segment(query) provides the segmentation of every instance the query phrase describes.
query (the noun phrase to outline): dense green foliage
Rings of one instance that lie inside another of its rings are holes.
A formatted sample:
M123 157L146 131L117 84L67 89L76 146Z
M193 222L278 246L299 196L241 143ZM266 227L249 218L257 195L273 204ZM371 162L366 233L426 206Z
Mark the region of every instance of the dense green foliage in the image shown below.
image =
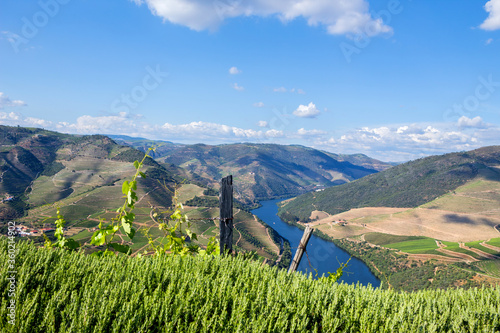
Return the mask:
M299 273L291 274L240 258L160 256L137 258L118 256L100 258L58 250L39 249L22 241L16 244L15 296L9 297L9 280L2 278L0 282L0 326L4 333L41 332L304 332L492 332L500 330L500 289L432 290L404 293L311 279ZM7 241L4 237L0 241L0 274L5 277L8 271L7 258ZM15 324L8 323L8 305L15 300Z
M204 190L203 195L208 196L219 196L219 191L216 190L212 188L208 188Z
M337 214L353 208L366 207L417 207L461 186L478 175L480 171L487 171L491 175L495 175L495 179L500 179L500 173L496 168L500 163L500 146L491 146L464 153L454 153L438 156L433 156L416 160L396 166L376 174L370 175L349 183L329 188L320 192L311 192L300 196L280 207L279 214L282 219L308 221L312 211L317 210L324 211L330 214Z
M51 177L58 173L60 171L64 169L65 167L62 163L55 161L54 161L45 168L41 175Z

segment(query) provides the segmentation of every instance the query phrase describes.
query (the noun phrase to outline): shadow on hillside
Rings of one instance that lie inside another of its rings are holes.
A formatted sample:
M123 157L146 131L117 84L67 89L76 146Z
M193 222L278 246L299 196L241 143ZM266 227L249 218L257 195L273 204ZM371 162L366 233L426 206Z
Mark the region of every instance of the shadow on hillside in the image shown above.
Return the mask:
M476 221L473 220L466 216L454 214L448 214L444 215L446 222L452 223L471 224L476 224Z
M444 215L445 221L449 223L457 223L475 225L485 225L493 227L497 224L486 218L477 219L473 220L467 216L455 214L446 214L448 215Z

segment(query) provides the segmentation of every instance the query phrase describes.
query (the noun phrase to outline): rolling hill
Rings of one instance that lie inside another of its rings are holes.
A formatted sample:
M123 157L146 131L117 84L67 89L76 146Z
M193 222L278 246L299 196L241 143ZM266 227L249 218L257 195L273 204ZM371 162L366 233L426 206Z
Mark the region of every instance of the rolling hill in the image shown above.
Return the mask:
M5 230L6 221L15 220L17 224L38 232L33 234L35 241L41 241L39 229L43 227L53 228L54 217L58 207L67 222L65 234L91 250L89 243L94 229L102 220L109 221L116 216L115 210L123 204L122 184L136 173L132 162L143 159L144 153L132 147L118 144L109 137L100 135L82 136L70 135L33 128L0 126L0 166L2 173L0 179L0 229ZM135 224L138 231L132 245L126 235L119 233L119 237L136 252L147 248L150 240L143 232L148 232L152 239L161 239L165 236L152 220L150 215L153 207L165 212L171 207L175 193L179 203L185 204L185 212L192 221L191 229L199 235L198 241L202 246L207 244L210 237L218 235L218 222L210 219L219 216L217 190L206 188L199 182L200 178L172 164L160 164L150 157L142 170L147 177L139 179L137 193L139 199L135 206ZM283 255L281 237L243 208L240 203L235 202L235 229L234 248L239 251L254 251L261 257L274 262ZM286 260L280 263L286 265Z
M497 285L500 280L500 164L500 145L470 151L429 157L406 163L346 184L307 194L282 202L279 212L281 218L293 223L307 222L321 236L331 240L354 256L364 261L384 283L395 289L408 290L439 288L471 287L475 284Z
M321 211L331 215L338 214L355 208L370 207L399 207L414 208L434 200L450 192L467 183L480 178L486 181L500 182L500 146L491 146L467 152L462 152L424 158L402 164L383 171L346 184L326 189L324 191L308 193L289 201L280 208L279 214L283 219L291 221L309 221L312 211Z
M130 147L120 145L103 135L82 136L68 135L35 128L28 128L0 126L0 171L0 196L3 200L0 206L0 220L8 220L23 216L26 211L69 198L74 201L85 192L86 196L95 192L115 192L120 197L119 185L121 180L133 173L132 161L142 158L143 153ZM161 166L152 159L148 159L146 172L151 178L144 181L146 192L157 187L157 180L164 180L169 188L174 183L175 174ZM167 207L171 202L171 195L167 192L157 196L155 203ZM95 206L91 205L86 207L79 207L85 212L94 210ZM89 214L78 217L83 218Z
M180 145L167 142L157 142L160 146L159 152L155 157L158 162L179 166L188 171L193 175L197 175L213 186L223 177L229 174L233 175L237 191L238 199L248 202L279 197L294 196L319 188L346 183L391 167L389 164L373 159L361 154L351 155L338 155L302 146L295 145L259 144L246 143L219 145L215 146L201 144L191 145ZM145 149L144 140L128 138L123 142L139 149ZM154 144L153 140L149 141L149 145Z

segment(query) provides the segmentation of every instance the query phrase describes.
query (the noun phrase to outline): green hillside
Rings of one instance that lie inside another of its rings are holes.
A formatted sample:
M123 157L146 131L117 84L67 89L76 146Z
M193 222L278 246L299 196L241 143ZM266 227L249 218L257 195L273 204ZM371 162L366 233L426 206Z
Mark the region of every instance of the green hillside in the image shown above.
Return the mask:
M99 135L85 136L68 135L34 128L0 126L0 169L2 173L0 179L0 198L4 199L0 206L0 220L11 220L28 214L27 220L32 222L37 211L39 220L51 215L55 208L47 209L44 205L58 202L71 212L71 217L77 220L82 220L92 213L111 208L113 198L121 198L121 182L128 176L134 173L132 162L145 156L142 152L127 146L119 145L108 137ZM157 187L159 179L164 181L171 188L176 175L157 163L152 159L148 159L146 173L150 176L143 184L144 191L148 192ZM168 206L171 202L171 196L168 191L162 194L157 194L154 203ZM95 198L98 202L86 203L90 197ZM72 205L71 210L67 205Z
M496 332L500 330L500 288L441 290L429 290L414 292L402 292L314 280L300 273L292 274L240 258L160 256L137 258L114 256L99 258L69 251L38 249L32 245L23 242L17 244L15 283L14 290L7 278L0 279L0 326L3 332L195 332ZM6 237L0 239L0 274L6 277L9 270ZM9 316L13 303L13 318Z
M5 228L5 220L14 220L19 224L37 231L31 238L38 242L43 241L40 228L52 228L58 207L66 221L66 236L72 237L90 251L90 239L94 230L102 219L109 221L116 216L115 210L123 204L122 184L136 173L132 162L144 158L144 153L132 147L120 145L108 137L99 135L87 136L67 135L49 131L2 126L4 139L1 143L3 154L3 176L0 180L0 199L4 199L0 206L4 222L0 222L0 227ZM185 212L193 221L192 230L199 235L199 244L205 246L211 236L218 236L218 223L210 219L219 215L217 191L207 189L201 178L171 164L160 164L148 157L144 166L145 179L139 179L137 194L139 199L135 207L135 221L138 231L132 244L127 236L120 231L117 236L132 248L133 252L148 249L148 240L144 232L149 229L153 240L161 240L165 235L159 230L150 216L153 206L164 211L171 207L176 187L180 203L189 203ZM273 231L244 210L242 204L235 201L235 225L234 248L238 251L254 251L262 258L266 258L273 264L282 254L280 235L273 236ZM144 145L153 144L145 139ZM287 260L281 260L282 265L286 265ZM54 236L49 232L49 238Z
M455 153L424 158L399 165L386 170L349 183L329 188L321 192L311 192L298 197L280 207L279 215L284 219L291 221L307 221L312 211L319 210L333 215L353 208L368 207L416 207L431 201L480 176L485 180L500 181L500 146L491 146L467 152Z
M178 146L174 150L171 143L163 143L168 147L157 160L162 162L179 166L200 177L211 181L212 187L220 178L229 174L233 175L240 200L250 201L297 195L315 189L345 183L390 167L389 165L360 154L356 155L338 155L300 146L287 146L272 144L253 144L247 143L212 146L202 144ZM130 141L126 142L137 148L143 148L141 141Z

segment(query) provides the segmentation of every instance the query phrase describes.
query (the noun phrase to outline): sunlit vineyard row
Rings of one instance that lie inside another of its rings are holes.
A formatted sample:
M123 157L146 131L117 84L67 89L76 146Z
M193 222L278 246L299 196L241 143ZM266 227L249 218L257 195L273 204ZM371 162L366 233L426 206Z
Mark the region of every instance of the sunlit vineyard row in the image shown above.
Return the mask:
M360 286L333 283L325 280L315 280L300 273L289 274L285 271L242 258L161 256L142 257L106 256L100 258L69 251L39 249L25 242L16 243L15 296L9 297L11 282L5 278L9 275L7 241L4 237L0 241L0 302L0 326L3 332L356 332L492 332L500 330L500 288L433 290L406 293ZM8 308L11 300L15 300L15 325L9 323Z

